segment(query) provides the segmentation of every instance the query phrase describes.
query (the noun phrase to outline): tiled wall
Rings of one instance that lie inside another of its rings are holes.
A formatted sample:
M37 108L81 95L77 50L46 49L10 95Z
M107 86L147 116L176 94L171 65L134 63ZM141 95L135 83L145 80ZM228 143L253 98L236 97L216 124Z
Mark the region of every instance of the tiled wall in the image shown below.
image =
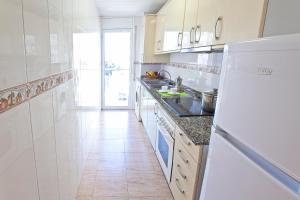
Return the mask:
M171 54L170 63L163 65L163 68L168 71L169 71L172 77L172 80L175 80L180 75L183 79L183 84L188 86L198 91L208 91L214 88L218 88L219 84L219 80L222 66L223 53L174 53L176 54Z
M77 32L97 32L98 20L93 0L0 0L0 116L0 200L70 200L75 199L76 192L87 153L86 144L89 140L86 133L86 123L85 116L76 109L77 71L73 71L73 34Z

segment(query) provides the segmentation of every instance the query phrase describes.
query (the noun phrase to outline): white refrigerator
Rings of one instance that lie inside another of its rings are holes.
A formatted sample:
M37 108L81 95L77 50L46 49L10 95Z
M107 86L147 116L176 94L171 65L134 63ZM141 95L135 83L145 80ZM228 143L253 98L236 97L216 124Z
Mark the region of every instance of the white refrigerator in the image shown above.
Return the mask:
M293 35L269 38L229 45L225 49L218 99L205 173L201 191L200 200L300 200L300 194L300 35Z

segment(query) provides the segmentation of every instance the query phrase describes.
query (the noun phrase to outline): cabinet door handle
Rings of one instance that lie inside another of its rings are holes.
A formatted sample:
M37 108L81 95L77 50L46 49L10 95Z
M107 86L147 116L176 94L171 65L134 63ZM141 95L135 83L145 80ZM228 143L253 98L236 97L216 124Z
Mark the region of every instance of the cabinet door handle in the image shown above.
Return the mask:
M183 154L181 149L179 149L178 152L179 152L179 156L185 163L189 163L189 160L185 158Z
M158 105L159 104L155 103L154 108L154 114L157 115L158 113Z
M186 192L181 188L180 182L179 184L179 179L177 178L175 179L176 185L179 191L183 194Z
M193 26L190 31L190 44L193 44L194 42L193 37L193 33L195 29Z
M135 96L136 98L135 99L137 103L138 101L138 92L136 90L136 94Z
M222 27L220 28L218 34L217 31L219 23L224 19L220 16L217 18L216 24L215 22L215 28L214 33L216 41L217 40L219 40L221 36Z
M191 142L187 141L184 136L183 133L179 133L179 134L182 138L182 140L186 145L190 146L191 144Z
M177 166L178 170L177 170L181 177L186 180L187 178L187 176L183 174L181 170L181 167L178 163Z
M158 40L157 43L157 50L161 50L161 40Z
M198 43L200 42L201 34L201 26L199 25L197 25L195 32L195 42ZM199 32L198 36L199 35L197 38L197 32L198 34Z
M180 32L179 31L178 36L177 40L178 38L177 43L178 47L182 46L181 45L181 41L180 37L182 33Z

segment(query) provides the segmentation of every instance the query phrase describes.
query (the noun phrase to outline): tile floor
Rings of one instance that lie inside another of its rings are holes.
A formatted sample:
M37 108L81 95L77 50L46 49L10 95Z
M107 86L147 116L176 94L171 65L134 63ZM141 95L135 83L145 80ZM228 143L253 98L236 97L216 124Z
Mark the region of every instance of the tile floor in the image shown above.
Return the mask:
M133 111L104 111L102 112L92 112L87 121L91 132L94 134L94 139L91 145L88 158L78 191L77 200L173 200L170 190L162 172L157 159L142 124L137 121Z

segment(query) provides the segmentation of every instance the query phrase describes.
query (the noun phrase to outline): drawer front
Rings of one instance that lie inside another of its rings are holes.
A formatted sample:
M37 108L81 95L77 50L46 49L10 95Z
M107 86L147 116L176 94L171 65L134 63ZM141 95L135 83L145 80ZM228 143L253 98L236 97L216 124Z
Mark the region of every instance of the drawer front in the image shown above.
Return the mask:
M191 169L187 168L185 164L182 162L180 158L176 157L177 158L174 158L173 168L173 172L174 172L178 175L181 180L182 178L182 184L184 184L185 189L189 191L193 194L194 194L195 189L198 179L198 174L197 169Z
M193 189L189 188L189 187L186 180L182 178L176 170L174 172L173 170L172 179L170 185L171 190L175 200L193 200L194 194Z
M197 173L198 164L192 157L184 147L184 145L180 142L176 140L175 141L174 153L173 170L175 169L175 170L179 167L176 165L180 165L183 169L187 171L188 175L193 176L195 176Z
M198 179L198 165L184 147L182 143L178 141L175 141L174 154L172 173L172 178L170 186L175 200L186 200L193 199L196 190L196 186Z
M188 152L193 158L197 163L201 161L201 145L195 145L186 135L180 128L176 127L175 134L175 139L176 141L180 141Z

